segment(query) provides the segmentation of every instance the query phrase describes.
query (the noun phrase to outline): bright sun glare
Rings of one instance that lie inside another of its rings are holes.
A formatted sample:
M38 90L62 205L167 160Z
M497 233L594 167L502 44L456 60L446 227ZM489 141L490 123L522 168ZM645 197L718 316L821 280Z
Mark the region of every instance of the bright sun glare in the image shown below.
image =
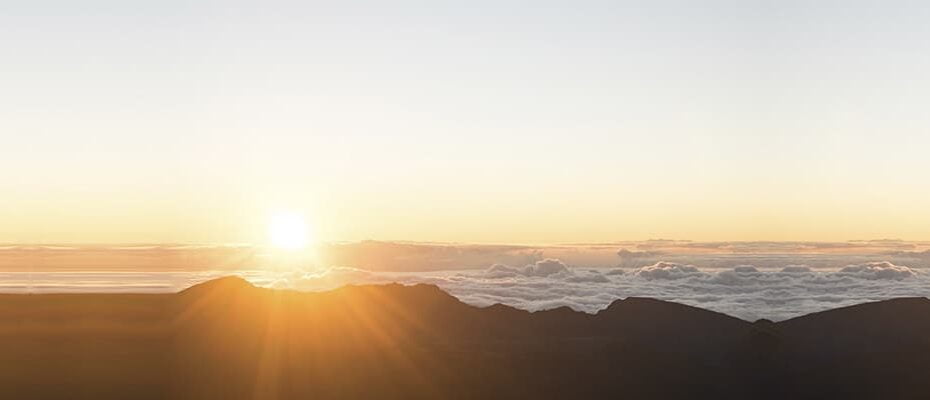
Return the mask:
M269 227L269 238L270 242L274 247L291 250L301 249L307 246L312 239L305 218L299 214L291 213L279 213L272 216Z

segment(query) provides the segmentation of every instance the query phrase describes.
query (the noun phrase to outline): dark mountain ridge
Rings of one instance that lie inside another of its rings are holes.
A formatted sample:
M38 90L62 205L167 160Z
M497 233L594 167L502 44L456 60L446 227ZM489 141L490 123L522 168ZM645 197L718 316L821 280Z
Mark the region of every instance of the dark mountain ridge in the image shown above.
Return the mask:
M475 308L431 285L381 285L347 286L333 291L314 293L258 288L235 276L202 283L175 294L0 295L0 398L271 399L320 398L538 398L686 398L741 399L810 398L879 399L930 398L930 300L923 298L898 299L841 308L776 323L762 320L753 323L719 313L670 302L636 297L618 300L594 315L565 308L530 312L503 305Z

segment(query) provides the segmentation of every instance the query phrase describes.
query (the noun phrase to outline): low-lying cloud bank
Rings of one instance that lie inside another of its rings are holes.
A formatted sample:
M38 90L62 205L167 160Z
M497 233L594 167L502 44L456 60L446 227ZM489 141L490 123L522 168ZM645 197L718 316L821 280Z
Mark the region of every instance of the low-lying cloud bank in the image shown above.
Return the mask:
M788 265L803 265L813 269L832 268L877 261L884 261L917 269L930 268L930 242L911 242L896 240L829 242L702 242L679 240L656 240L554 245L511 245L369 241L341 243L320 243L307 253L316 267L340 266L387 272L412 272L466 270L482 270L495 263L520 269L524 266L549 259L556 259L575 268L638 268L652 265L661 261L698 266L702 269L732 268L743 265L750 265L761 270L782 268ZM266 247L234 244L202 245L181 244L97 245L24 245L10 244L0 246L0 271L34 271L38 265L45 271L209 271L282 270L281 260L276 251Z
M656 298L688 304L725 313L748 320L763 318L781 320L814 312L870 301L892 298L930 295L930 270L887 261L872 261L845 263L831 268L821 268L802 263L797 257L786 257L781 265L736 264L723 268L710 267L697 262L660 261L631 268L591 268L551 257L519 264L498 263L484 269L459 271L386 272L349 267L322 268L291 272L276 272L272 269L253 269L233 272L260 286L312 291L328 290L349 284L377 284L395 282L406 284L425 283L437 285L466 303L483 306L499 303L533 311L564 306L591 313L601 310L615 300L635 296ZM205 271L121 272L22 272L12 271L0 272L0 293L43 293L176 292L197 283L231 274L224 270Z
M338 267L312 272L281 276L269 286L313 291L330 289L348 284L400 282L405 284L424 283L435 284L469 304L484 306L501 303L532 311L567 306L580 311L595 312L606 307L611 301L632 296L650 297L679 302L725 313L749 320L764 318L782 320L814 312L870 301L899 297L930 295L930 278L927 274L908 267L886 262L871 262L849 265L837 269L819 270L803 265L788 265L775 269L762 269L752 265L740 265L723 269L705 269L693 265L662 261L637 268L574 268L557 259L544 259L521 266L495 264L484 270L461 272L403 273L374 272L356 268Z

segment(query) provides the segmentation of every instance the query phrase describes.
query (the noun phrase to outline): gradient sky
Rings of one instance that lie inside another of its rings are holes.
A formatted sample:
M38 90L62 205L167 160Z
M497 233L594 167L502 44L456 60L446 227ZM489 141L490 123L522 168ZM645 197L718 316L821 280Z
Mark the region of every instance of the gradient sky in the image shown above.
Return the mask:
M6 3L0 11L0 242L249 242L263 240L268 216L285 209L306 214L321 240L379 239L527 243L601 241L666 237L702 240L837 240L875 238L930 239L930 16L930 3L915 1L572 1L367 2L349 1L31 1Z

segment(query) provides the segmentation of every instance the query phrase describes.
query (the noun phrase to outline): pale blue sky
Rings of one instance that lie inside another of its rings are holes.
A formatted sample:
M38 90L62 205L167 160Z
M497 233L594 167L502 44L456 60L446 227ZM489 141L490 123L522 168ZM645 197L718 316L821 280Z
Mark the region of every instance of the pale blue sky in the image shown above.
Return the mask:
M868 237L930 238L930 186L923 183L930 168L930 6L922 2L808 1L400 2L224 1L11 1L0 9L0 131L3 136L0 218L13 222L0 227L0 241L251 241L269 212L294 208L312 216L320 236L330 240L386 239L533 242L635 239L670 237L704 239L850 239Z

